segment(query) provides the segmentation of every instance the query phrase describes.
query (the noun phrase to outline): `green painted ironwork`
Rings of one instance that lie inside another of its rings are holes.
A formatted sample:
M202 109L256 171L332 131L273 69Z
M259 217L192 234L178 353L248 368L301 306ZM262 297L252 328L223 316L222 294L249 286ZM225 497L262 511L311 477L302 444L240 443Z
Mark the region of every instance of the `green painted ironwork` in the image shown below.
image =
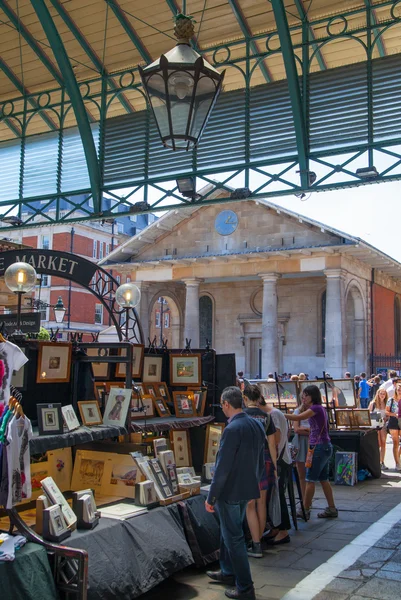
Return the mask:
M288 28L281 13L276 15L281 48L271 42L276 31L201 49L216 68L235 70L241 75L240 89L221 94L198 148L191 153L169 151L161 147L149 110L115 116L115 100L144 94L136 69L110 74L105 71L100 60L87 54L100 74L74 86L74 98L56 44L51 43L61 71L62 85L41 93L29 94L25 88L18 87L20 95L0 103L0 121L12 121L20 137L16 142L14 132L6 143L0 142L0 156L11 160L8 177L0 190L0 211L2 215L18 214L27 227L62 222L75 222L183 207L192 203L178 195L175 178L193 175L197 176L197 190L208 185L207 192L195 203L200 204L233 201L229 198L215 200L212 195L218 190L230 191L244 184L251 189L253 198L273 198L284 195L323 191L401 179L401 67L398 55L375 58L384 34L401 23L396 10L401 4L384 0L363 7L345 10L337 17L307 18L306 14ZM343 38L359 44L365 54L365 61L344 67L311 72L312 62L320 59L324 46ZM263 60L283 55L289 79L253 86L253 77ZM84 114L83 105L92 112L92 131L87 121L83 138L84 151L79 145L79 134L66 127L67 117L79 100L81 120ZM31 122L46 114L58 128L40 136L31 136ZM38 176L32 157L36 142L44 165L55 155L54 169ZM363 180L356 175L357 167L378 166L379 175L375 179ZM388 15L378 24L373 12L387 6ZM88 144L93 148L91 161L84 161ZM333 31L333 24L342 21L344 32ZM166 0L174 15L178 8L174 0ZM309 181L308 171L316 172L316 182ZM357 28L349 21L356 15L360 16ZM290 36L301 37L302 41L291 44ZM311 28L319 32L319 38L312 39ZM101 193L104 197L102 211L98 208ZM35 186L35 177L48 186ZM275 0L276 14L282 3ZM18 19L12 23L17 30L20 26ZM35 7L44 0L32 0ZM258 44L258 52L254 52L253 43ZM95 153L95 144L99 153L99 163ZM48 174L54 179L46 183ZM8 3L0 0L1 8Z
M60 69L64 75L66 87L68 91L77 122L85 153L91 185L91 190L94 203L94 213L101 213L101 182L99 166L93 138L82 97L69 60L63 44L46 5L44 0L32 0L33 7L42 25L46 35L52 48Z
M308 21L307 12L304 7L303 0L294 0L294 2L302 22L307 28L307 39L312 42L311 47L313 51L316 51L316 58L318 62L320 69L323 70L328 69L324 58L319 48L317 43L314 42L315 38L313 31L310 26ZM305 44L305 40L303 38L303 44ZM303 64L305 64L304 59L303 60Z
M117 1L118 0L106 0L107 3L131 40L134 44L140 54L142 58L146 63L152 63L152 58L134 29L130 22L125 15Z

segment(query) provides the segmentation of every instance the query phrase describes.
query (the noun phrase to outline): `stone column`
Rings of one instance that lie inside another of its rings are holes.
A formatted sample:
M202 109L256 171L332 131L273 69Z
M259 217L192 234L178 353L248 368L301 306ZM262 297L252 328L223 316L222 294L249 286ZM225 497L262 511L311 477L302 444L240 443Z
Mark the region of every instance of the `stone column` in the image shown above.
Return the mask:
M365 338L365 319L355 319L354 324L355 355L355 374L358 374L362 372L366 371L366 361Z
M135 285L137 285L140 290L141 294L140 304L135 308L138 314L142 329L143 335L143 342L147 348L150 328L149 303L149 292L150 286L148 282L140 281L134 281Z
M342 378L346 369L346 336L345 307L344 288L343 273L341 269L330 269L324 271L326 276L326 309L325 332L325 371L330 374L333 378Z
M263 279L263 301L262 324L262 378L265 378L269 372L279 372L279 350L278 327L278 312L277 289L277 281L281 275L272 273L258 275Z
M186 288L185 316L184 335L184 346L185 344L185 339L191 339L191 348L195 349L199 348L200 338L199 315L199 287L201 280L199 279L194 278L185 280L184 281Z

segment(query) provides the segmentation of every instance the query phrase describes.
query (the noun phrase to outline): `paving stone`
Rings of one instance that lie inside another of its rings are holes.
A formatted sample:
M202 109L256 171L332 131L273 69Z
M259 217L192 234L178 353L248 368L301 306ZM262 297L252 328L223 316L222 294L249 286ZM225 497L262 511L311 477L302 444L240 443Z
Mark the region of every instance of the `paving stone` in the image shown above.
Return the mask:
M318 594L314 596L313 595L313 600L347 600L349 596L347 593L341 593L330 591L326 591L324 590Z
M252 574L254 581L259 583L263 580L263 584L258 587L267 586L287 586L295 587L299 582L310 574L310 572L306 570L299 570L282 568L276 567L278 568L266 568L252 569Z
M365 598L383 600L394 600L400 597L400 585L398 581L387 580L384 585L383 581L375 577L370 580L361 587L358 591L359 596Z
M384 564L382 568L383 570L387 570L396 572L401 573L401 564L391 561Z
M324 591L345 592L349 594L353 592L361 585L360 581L340 577L336 577L329 585L327 585Z
M257 590L257 595L256 593L257 600L280 600L285 594L291 590L291 587L273 586L265 586L264 588Z
M313 550L298 561L295 566L300 569L304 569L312 571L333 556L336 552L332 552L323 550Z
M365 581L376 573L377 569L357 569L353 566L348 569L343 571L339 575L339 577L361 581Z
M397 536L396 537L393 529L374 545L374 547L392 549L396 549L399 545L400 547L400 539L397 534Z
M350 539L344 540L329 539L324 535L321 537L305 543L305 547L312 549L316 549L327 550L336 552L338 551L350 543Z
M389 560L395 552L392 550L372 547L368 551L361 555L355 565L356 568L364 567L365 565L374 567L376 564L380 568L384 562Z
M343 521L340 519L336 522L335 531L338 532L344 532L349 534L353 534L356 536L365 531L369 527L370 523L363 523L357 522L353 523L351 522Z
M376 573L375 577L377 577L381 579L385 579L397 581L401 582L401 572L394 571L390 570L385 570L382 568Z

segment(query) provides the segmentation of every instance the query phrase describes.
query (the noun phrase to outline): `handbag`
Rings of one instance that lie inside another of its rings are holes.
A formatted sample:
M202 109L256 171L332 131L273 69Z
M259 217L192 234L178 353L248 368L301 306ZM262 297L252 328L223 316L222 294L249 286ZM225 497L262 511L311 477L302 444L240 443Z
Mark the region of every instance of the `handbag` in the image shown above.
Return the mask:
M307 454L305 461L305 467L307 468L311 468L312 466L313 457L316 445L319 443L325 424L326 423L324 423L321 429L320 433L314 446L309 446Z

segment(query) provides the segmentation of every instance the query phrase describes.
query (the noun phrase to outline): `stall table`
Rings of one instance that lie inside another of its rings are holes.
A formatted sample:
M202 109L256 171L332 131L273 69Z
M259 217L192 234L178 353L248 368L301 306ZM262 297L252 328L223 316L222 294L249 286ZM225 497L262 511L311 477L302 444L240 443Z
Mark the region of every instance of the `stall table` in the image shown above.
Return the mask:
M140 432L144 431L151 432L158 432L176 429L187 429L204 425L215 420L214 415L207 415L209 416L184 418L178 418L174 416L169 417L132 420L131 423L131 430L135 432Z

